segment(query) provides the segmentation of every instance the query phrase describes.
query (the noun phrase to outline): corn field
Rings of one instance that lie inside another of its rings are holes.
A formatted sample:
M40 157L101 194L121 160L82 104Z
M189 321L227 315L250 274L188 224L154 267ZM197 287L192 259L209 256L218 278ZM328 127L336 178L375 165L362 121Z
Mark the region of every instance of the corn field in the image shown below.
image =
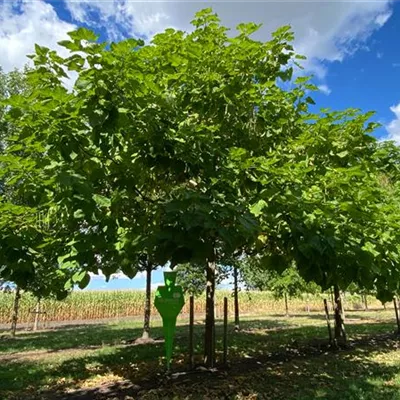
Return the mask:
M123 290L119 291L92 291L74 292L63 301L59 301L52 299L42 299L40 307L41 311L40 320L44 322L75 321L142 316L145 302L145 292L138 290ZM275 299L271 292L243 291L239 293L240 315L285 314L285 305L283 299ZM327 298L330 304L330 297L326 295L310 295L304 294L301 298L289 299L289 313L295 313L309 311L318 311L323 312L323 299ZM38 300L28 293L23 293L21 299L18 319L19 323L32 323L35 317L34 311ZM13 293L0 293L0 324L10 324L14 297ZM231 317L234 313L232 291L217 290L216 295L216 315L219 319L223 314L223 297L228 296L228 310ZM360 295L346 295L344 301L346 309L363 309L364 304ZM205 296L195 297L195 314L202 315L205 311ZM382 304L371 296L368 296L368 304L369 308L382 308ZM189 312L189 300L188 297L180 316L186 316ZM157 312L153 307L152 314L156 316Z

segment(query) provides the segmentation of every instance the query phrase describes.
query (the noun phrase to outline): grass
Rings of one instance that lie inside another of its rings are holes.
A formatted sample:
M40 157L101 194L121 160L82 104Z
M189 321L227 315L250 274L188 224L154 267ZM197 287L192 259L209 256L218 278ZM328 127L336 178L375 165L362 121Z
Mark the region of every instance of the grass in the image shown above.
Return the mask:
M68 398L91 399L135 398L152 399L290 399L309 400L313 399L368 400L400 400L400 354L397 337L392 334L395 328L392 312L370 312L347 313L347 332L352 341L349 349L335 352L327 351L324 345L327 334L325 322L322 315L316 313L308 314L299 313L289 318L275 315L255 319L250 317L242 320L241 331L237 333L229 325L229 368L212 373L206 372L176 375L172 379L164 376L163 343L140 345L128 345L123 342L141 335L140 322L125 322L57 329L38 332L19 332L15 340L6 338L0 339L0 399L49 399ZM188 327L182 322L177 328L173 372L185 372L187 363ZM203 325L195 324L196 361L201 361ZM221 358L222 341L222 327L219 322L216 329L217 339L217 357ZM158 321L154 321L153 337L163 336Z

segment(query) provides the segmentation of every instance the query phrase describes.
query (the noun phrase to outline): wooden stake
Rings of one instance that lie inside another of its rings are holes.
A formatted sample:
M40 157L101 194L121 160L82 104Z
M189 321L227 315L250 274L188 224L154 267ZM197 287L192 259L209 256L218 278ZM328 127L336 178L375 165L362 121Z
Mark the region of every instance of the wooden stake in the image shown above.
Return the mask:
M238 290L238 270L236 266L234 266L234 271L233 269L234 275L234 305L235 325L235 329L237 332L240 328L239 321L239 309Z
M189 365L190 369L194 369L194 342L193 338L194 328L194 296L190 296L189 317Z
M228 301L227 297L224 297L224 319L223 338L223 364L227 366L227 353L228 349L227 345L228 329Z
M324 299L324 307L326 319L328 331L329 339L329 343L331 344L333 343L332 330L329 315L329 313L327 301L328 300Z
M398 328L397 333L400 334L400 324L399 313L397 300L395 297L393 300L394 306L396 317L397 326Z
M39 323L40 305L40 299L38 299L35 310L35 315L34 322L33 331L37 331L38 329Z

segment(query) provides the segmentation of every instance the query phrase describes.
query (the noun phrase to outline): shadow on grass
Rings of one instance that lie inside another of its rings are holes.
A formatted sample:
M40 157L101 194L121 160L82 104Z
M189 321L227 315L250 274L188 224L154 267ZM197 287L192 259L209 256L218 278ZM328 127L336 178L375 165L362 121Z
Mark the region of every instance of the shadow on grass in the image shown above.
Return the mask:
M177 326L174 370L183 374L167 379L163 373L164 366L162 357L164 350L160 343L150 345L105 347L94 352L52 362L33 362L28 359L0 365L0 388L7 399L19 398L76 399L103 399L132 397L153 399L186 398L191 399L208 398L233 398L240 393L244 396L257 395L261 399L292 399L395 400L400 399L400 357L398 363L377 361L373 358L379 354L383 358L397 348L398 342L396 337L389 335L391 324L347 325L348 331L355 335L364 335L364 339L354 343L355 347L347 351L327 352L315 345L314 338L326 338L326 329L318 326L294 327L283 329L285 325L282 321L249 320L242 323L242 331L233 334L233 325L229 327L229 349L230 369L214 373L204 372L185 374L187 359L187 326ZM71 340L71 335L81 336L85 345L99 344L99 339L111 342L139 336L141 329L118 329L106 326L64 331L44 332L35 338L26 338L33 348L64 344L71 348L75 342ZM202 353L202 326L195 326L196 355ZM68 389L79 387L90 379L97 388L80 390L72 394L65 394ZM218 355L221 356L221 340L217 340ZM221 338L221 328L219 324L216 329L217 337ZM38 392L48 384L52 391ZM365 336L366 333L374 335L375 340ZM45 335L44 342L40 342L40 335ZM96 381L97 376L109 378ZM92 338L84 338L91 332ZM117 378L118 384L113 383Z

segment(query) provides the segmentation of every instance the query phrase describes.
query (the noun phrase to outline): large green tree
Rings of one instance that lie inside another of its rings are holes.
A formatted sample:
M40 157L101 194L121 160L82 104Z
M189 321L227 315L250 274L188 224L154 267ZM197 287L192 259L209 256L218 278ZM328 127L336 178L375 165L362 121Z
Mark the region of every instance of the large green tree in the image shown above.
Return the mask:
M18 139L29 147L27 156L31 162L37 153L47 156L34 160L51 198L58 219L69 237L58 260L62 268L82 268L82 272L98 270L96 257L100 256L103 272L108 276L121 264L124 272L133 275L137 267L134 255L147 251L159 265L170 261L172 267L179 263L192 261L206 266L207 284L206 363L213 365L215 266L219 260L256 239L258 231L257 219L250 208L261 189L251 170L252 157L263 158L264 169L268 170L269 159L279 155L289 139L301 133L298 122L307 102L301 83L292 91L284 91L276 81L291 79L292 69L288 63L295 58L290 41L294 38L288 27L279 29L268 43L253 41L249 36L259 28L254 24L239 24L239 36L228 38L226 28L220 26L217 16L206 10L197 14L193 32L188 34L170 29L156 36L148 47L133 38L116 44L96 43L97 36L82 28L70 34L71 40L60 43L76 54L66 59L39 45L33 58L35 70L29 77L35 88L29 97L17 96L12 101L14 122L18 127ZM65 75L63 67L79 73L73 92L67 92L60 81ZM150 214L154 224L143 232L140 226Z
M279 83L291 80L297 58L290 43L294 37L288 26L278 29L268 42L255 41L250 36L260 27L252 23L238 25L238 35L231 37L209 8L196 14L191 34L171 29L155 36L149 46L134 38L115 43L100 43L94 33L82 28L69 34L70 39L59 43L73 53L67 59L39 45L32 57L36 68L28 75L33 88L29 96L14 96L8 104L14 109L10 116L16 127L14 140L24 146L24 162L32 163L36 176L35 181L23 181L28 193L46 192L46 198L36 198L38 208L51 205L59 230L52 235L60 242L58 262L61 270L76 270L69 284L82 280L86 285L89 271L96 272L99 267L108 276L120 268L131 277L137 272L139 256L145 254L157 265L189 263L205 270L207 299L205 345L205 361L211 367L214 363L214 301L216 265L231 256L249 251L262 252L266 266L284 269L290 260L295 260L301 275L324 286L359 279L366 285L372 280L387 277L397 254L395 208L381 187L376 185L375 173L368 158L374 146L364 126L367 117L350 112L309 116L308 105L314 102L306 93L316 88L305 78L297 78L287 90ZM66 71L77 71L78 78L71 93L65 89L61 79L66 77ZM11 165L18 155L16 149L9 148L8 156ZM384 228L390 228L390 235L374 241ZM375 252L383 253L380 263ZM364 221L368 234L364 240ZM351 260L360 255L353 267ZM387 244L391 255L386 256Z
M266 190L264 199L260 201L271 255L266 257L266 263L274 264L276 268L285 266L288 258L295 260L300 273L307 281L313 280L325 290L334 285L336 304L336 334L340 336L341 314L339 288L345 288L353 282L366 289L377 288L379 299L389 300L398 289L399 263L399 200L382 182L382 160L378 153L376 140L370 135L376 125L368 122L371 113L363 114L356 110L347 110L343 112L332 112L324 109L320 115L308 116L308 129L293 141L291 150L285 153L287 164L273 171L280 175L281 183L279 187Z

